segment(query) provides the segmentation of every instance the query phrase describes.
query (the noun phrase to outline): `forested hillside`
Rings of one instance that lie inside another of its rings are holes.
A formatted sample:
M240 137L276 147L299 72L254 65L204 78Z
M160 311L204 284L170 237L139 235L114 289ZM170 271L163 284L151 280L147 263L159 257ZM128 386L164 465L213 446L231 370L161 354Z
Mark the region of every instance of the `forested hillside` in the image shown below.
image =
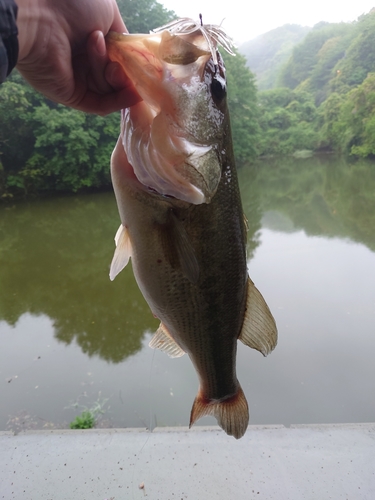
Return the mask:
M239 49L242 54L246 57L247 63L252 72L256 75L258 89L261 90L271 89L275 86L278 73L283 65L289 58L295 45L302 41L311 28L292 24L288 24L272 30L253 39L241 45Z
M360 157L375 156L375 10L351 23L320 23L312 28L301 42L295 45L287 62L273 73L270 78L274 83L273 89L259 92L258 99L261 110L260 117L260 125L262 130L261 155L290 154L296 151L306 149L316 151L329 150Z

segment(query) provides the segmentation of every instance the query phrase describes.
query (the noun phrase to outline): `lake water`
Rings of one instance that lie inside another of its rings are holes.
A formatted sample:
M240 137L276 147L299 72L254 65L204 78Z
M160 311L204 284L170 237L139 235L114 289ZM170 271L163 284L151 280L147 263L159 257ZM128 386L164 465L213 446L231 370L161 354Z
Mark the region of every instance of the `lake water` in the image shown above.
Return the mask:
M11 430L68 427L70 421L86 407L101 406L103 410L98 426L143 427L188 425L191 406L197 390L197 376L187 356L173 360L147 346L158 325L138 289L129 266L112 282L107 278L114 247L113 238L120 222L112 192L94 195L64 197L0 206L0 430ZM249 221L248 264L250 276L265 297L278 324L280 344L267 358L239 343L238 360L238 377L248 399L252 424L375 422L375 163L365 162L350 164L338 158L318 157L302 160L291 159L263 162L256 166L241 168L239 172L244 208ZM205 418L199 424L215 424L215 419Z

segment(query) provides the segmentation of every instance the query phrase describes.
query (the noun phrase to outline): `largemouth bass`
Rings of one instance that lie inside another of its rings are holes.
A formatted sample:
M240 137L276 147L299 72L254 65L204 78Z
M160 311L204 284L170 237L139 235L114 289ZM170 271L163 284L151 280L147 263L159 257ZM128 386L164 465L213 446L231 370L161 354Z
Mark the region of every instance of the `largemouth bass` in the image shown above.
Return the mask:
M226 99L227 92L224 63L217 48L218 42L230 52L230 41L221 28L216 26L203 26L188 19L181 19L148 35L108 34L106 41L110 59L121 64L143 100L122 113L121 133L111 159L111 172L121 223L115 238L116 248L110 271L110 278L114 279L131 258L135 278L154 315L162 321L150 343L150 347L160 349L174 358L188 353L199 377L199 390L191 409L190 426L204 415L213 415L226 433L238 439L245 433L249 420L248 404L236 376L237 339L267 356L277 343L277 331L274 319L262 296L248 276L246 256L246 224L242 208L233 153L229 116Z

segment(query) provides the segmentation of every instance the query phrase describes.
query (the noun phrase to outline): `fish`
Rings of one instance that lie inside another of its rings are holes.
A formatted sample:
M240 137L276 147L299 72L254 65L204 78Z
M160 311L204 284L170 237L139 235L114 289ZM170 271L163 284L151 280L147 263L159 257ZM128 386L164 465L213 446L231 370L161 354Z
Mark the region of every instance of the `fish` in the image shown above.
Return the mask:
M130 108L122 110L120 135L111 157L111 176L121 222L115 237L116 246L110 269L110 280L114 279L131 259L135 279L154 316L161 322L149 345L177 358L187 353L198 375L199 389L191 410L189 428L201 417L208 415L214 416L222 430L239 440L245 433L249 422L248 403L236 375L237 339L266 356L275 348L277 341L276 323L264 299L248 275L246 251L247 227L242 207L234 157L227 100L227 87L224 63L218 45L232 54L231 41L222 28L182 18L147 34L121 34L110 32L105 39L110 60L121 65L142 99Z

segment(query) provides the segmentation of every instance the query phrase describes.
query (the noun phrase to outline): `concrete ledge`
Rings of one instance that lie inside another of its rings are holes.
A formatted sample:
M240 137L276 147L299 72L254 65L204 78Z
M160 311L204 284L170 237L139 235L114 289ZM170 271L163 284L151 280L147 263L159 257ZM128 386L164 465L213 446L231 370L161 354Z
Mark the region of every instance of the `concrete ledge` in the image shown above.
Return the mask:
M270 499L281 500L340 500L373 500L375 496L375 424L318 425L300 425L287 428L280 426L250 426L244 437L238 441L229 437L217 427L173 428L157 428L152 433L138 429L57 430L25 432L15 436L6 432L0 433L0 500L105 500L142 499L147 497L151 500L208 500L212 499L235 500Z

